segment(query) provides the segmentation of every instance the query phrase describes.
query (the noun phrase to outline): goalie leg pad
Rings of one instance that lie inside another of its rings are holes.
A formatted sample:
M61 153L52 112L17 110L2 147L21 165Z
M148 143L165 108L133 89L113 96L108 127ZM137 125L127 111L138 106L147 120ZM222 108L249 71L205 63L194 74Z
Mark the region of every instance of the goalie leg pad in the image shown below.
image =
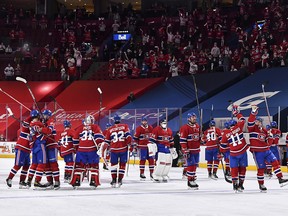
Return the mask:
M158 179L158 178L163 176L163 172L165 168L166 164L166 154L161 152L159 152L158 155L158 160L157 160L155 169L153 175L154 179Z
M163 176L167 176L169 172L172 165L172 158L171 154L167 154L165 155L166 157L166 162L165 167L163 171Z

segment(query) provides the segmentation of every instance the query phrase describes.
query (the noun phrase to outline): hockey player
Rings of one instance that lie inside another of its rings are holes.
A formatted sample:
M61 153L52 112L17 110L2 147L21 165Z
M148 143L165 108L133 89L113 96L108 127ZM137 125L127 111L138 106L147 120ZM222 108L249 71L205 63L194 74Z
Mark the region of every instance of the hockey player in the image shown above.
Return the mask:
M223 155L225 162L225 174L227 177L231 177L230 166L230 148L228 142L224 143L223 141L222 143L222 137L224 133L225 135L227 131L229 134L230 129L229 122L226 121L224 124L224 128L221 132L220 143L220 160Z
M46 166L47 155L46 150L46 137L53 133L52 132L51 128L45 127L45 126L40 120L40 116L38 115L34 115L30 117L32 118L32 119L30 123L30 134L32 137L33 144L32 153L32 164L29 169L29 173L28 177L27 184L30 188L34 174L36 173L36 175L34 185L35 188L46 188L46 185L41 184L41 180L43 175L44 170Z
M145 164L145 163L147 159L149 164L150 178L153 179L153 176L152 176L154 169L154 158L151 156L149 156L148 148L147 145L151 136L152 130L153 132L153 127L150 125L148 125L148 122L146 117L144 115L141 120L141 125L137 127L133 138L136 143L137 147L135 147L139 150L140 156L139 154L140 162L139 166L140 172L140 180L145 180L146 178L145 174L144 176Z
M196 169L199 162L200 146L200 127L197 122L197 115L194 113L188 113L187 116L187 124L183 125L180 129L180 140L181 150L185 158L186 158L187 172L188 181L187 182L188 187L192 189L198 189L199 185L195 182L196 178Z
M232 118L229 122L230 129L228 130L222 131L222 136L221 143L228 143L230 148L230 164L233 187L234 192L242 192L244 189L244 183L246 172L246 168L248 164L247 152L248 146L244 137L243 130L246 121L242 114L238 111L238 106L234 105L232 109L232 114L238 118L238 123Z
M31 120L35 117L39 117L39 112L36 110L32 110L30 113L29 117L22 123L21 131L15 146L15 162L13 167L10 172L8 177L6 180L8 187L12 187L12 180L13 178L16 174L18 170L22 167L20 178L19 187L20 189L28 187L27 186L25 182L25 181L28 171L30 164L30 159L31 147L32 143L30 141L30 128L29 130Z
M60 173L58 163L58 145L55 139L56 134L56 130L54 126L54 120L50 117L52 116L52 112L50 110L46 109L42 112L43 119L44 117L43 122L46 126L50 128L52 132L47 138L46 136L46 142L47 162L45 172L47 178L47 182L46 186L51 188L58 189L60 188L60 182L59 177ZM53 184L53 178L54 180L54 187Z
M71 128L71 124L70 121L66 120L63 121L64 130L61 134L60 143L60 156L64 159L65 165L64 176L64 180L65 182L69 182L71 180L71 176L73 168L74 162L74 156L76 152L76 148L78 148L72 143L76 143L75 142L76 131Z
M262 125L263 120L257 117L258 111L258 106L252 104L252 110L250 115L248 119L248 127L250 143L250 151L253 153L255 162L257 165L257 177L260 191L265 192L268 190L264 185L264 171L266 166L265 161L271 164L280 184L282 184L288 181L288 179L283 179L283 175L278 161L274 154L273 154L269 148L269 144L273 143L273 134L271 133L268 134L267 130Z
M80 186L83 177L83 173L85 170L86 163L90 168L90 175L91 173L90 182L90 186L95 189L96 187L100 185L99 174L99 157L97 153L98 148L100 143L104 142L104 137L101 130L99 126L94 124L95 121L93 115L87 115L83 122L83 127L77 130L75 139L79 139L79 146L76 154L75 165L72 178L70 183L76 190Z
M106 135L105 139L105 143L102 144L102 153L106 151L107 148L110 148L110 152L111 174L112 180L110 184L114 188L115 188L117 183L118 183L118 187L121 187L123 178L125 173L126 164L128 159L128 147L131 143L132 139L128 125L126 124L121 123L121 117L117 114L115 114L113 118L114 120L114 125L109 128ZM119 167L118 176L117 174L118 165L119 163Z
M171 129L167 127L167 121L164 119L160 121L160 125L154 128L151 135L150 142L152 145L157 146L157 151L155 156L156 160L156 166L153 175L153 180L156 182L160 182L162 179L163 183L168 181L168 174L172 165L172 158L171 151L176 152L176 149L172 146L174 146L173 137ZM173 148L173 150L169 150L172 149Z
M271 152L274 154L277 159L279 164L281 164L280 161L280 157L279 148L278 143L279 145L279 140L281 136L282 133L281 132L278 128L277 122L276 121L272 121L270 127L272 127L268 129L268 132L272 132L270 133L274 136L273 137L270 147ZM266 172L268 176L268 177L272 177L272 165L268 163L266 166ZM267 127L266 128L267 130Z
M208 177L214 179L218 180L217 172L219 164L219 160L218 157L219 153L219 149L218 144L219 146L219 140L221 136L221 130L215 126L216 124L214 120L211 120L209 123L209 127L204 133L203 141L205 146L206 146L205 153L205 159L207 162ZM213 173L212 175L212 171L213 169Z

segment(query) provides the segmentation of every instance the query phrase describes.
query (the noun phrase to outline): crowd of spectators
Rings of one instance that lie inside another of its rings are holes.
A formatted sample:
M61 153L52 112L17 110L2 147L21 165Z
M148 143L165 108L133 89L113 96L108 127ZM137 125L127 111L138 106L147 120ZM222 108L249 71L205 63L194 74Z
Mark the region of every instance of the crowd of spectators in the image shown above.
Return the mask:
M199 73L242 70L250 74L261 68L287 66L288 60L286 35L287 31L287 8L288 2L277 0L258 1L254 0L239 1L236 7L225 7L215 4L214 6L195 8L190 11L184 8L177 8L177 16L163 5L156 2L142 15L134 11L131 5L123 9L119 6L110 7L106 17L99 17L92 19L87 19L89 16L84 7L79 7L73 12L69 11L62 5L53 19L49 19L44 15L37 15L32 11L24 11L9 4L1 13L0 28L4 34L0 42L0 54L2 58L0 66L3 71L9 63L14 69L14 76L21 75L25 77L32 74L50 74L54 77L70 82L81 78L91 63L91 60L109 62L108 71L110 79L157 77L161 76L168 77ZM119 30L125 30L132 34L132 38L126 43L107 40L111 34ZM85 62L88 67L83 70Z
M11 66L15 67L19 64L22 69L22 76L35 75L38 79L40 74L47 73L51 74L50 78L73 81L82 77L84 71L82 70L83 62L86 63L86 70L93 61L99 57L98 49L106 38L111 34L112 28L113 20L109 20L102 17L93 20L87 19L88 15L84 7L77 7L76 12L69 11L62 5L54 19L49 18L45 15L37 15L32 11L25 12L21 9L18 9L12 5L2 5L1 10L0 29L3 30L2 41L0 41L0 54L2 58L0 64L3 71L8 62Z
M174 17L165 14L160 17L146 18L144 22L137 24L134 36L129 42L128 48L119 52L115 58L111 58L109 64L109 73L111 79L135 78L140 77L156 77L163 76L167 77L199 73L227 71L244 71L249 75L262 68L275 67L282 67L288 65L288 52L287 54L288 42L286 41L287 29L287 10L288 2L276 0L264 1L249 0L247 1L238 1L237 7L225 8L221 7L211 8L204 10L197 8L192 11L188 11L184 9L178 9L178 16ZM154 7L162 8L163 13L163 8L156 4Z

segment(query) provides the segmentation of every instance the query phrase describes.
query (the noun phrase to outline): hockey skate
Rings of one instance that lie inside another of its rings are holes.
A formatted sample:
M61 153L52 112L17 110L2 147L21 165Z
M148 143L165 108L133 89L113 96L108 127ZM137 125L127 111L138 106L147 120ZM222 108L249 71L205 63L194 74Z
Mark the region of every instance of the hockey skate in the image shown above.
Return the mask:
M12 187L12 179L7 178L6 181L7 186L10 188Z
M93 189L96 189L97 187L97 186L94 180L92 179L90 182L89 186Z
M238 190L239 192L243 192L245 188L244 189L243 182L241 180L238 186Z
M64 179L64 183L69 183L71 180L71 174L67 174L69 173L65 174Z
M144 174L140 174L140 181L145 181L146 180L146 176Z
M154 180L153 175L154 174L150 173L150 180L153 181Z
M278 180L281 188L282 187L283 187L287 185L288 183L288 179L278 178Z
M48 182L44 184L47 190L48 189L53 189L54 187L53 182Z
M162 182L167 183L169 178L168 176L162 176Z
M39 183L41 182L35 181L34 184L34 190L45 190L46 189L46 185Z
M265 192L267 192L267 188L263 185L265 184L259 184L260 193L261 192L267 193Z
M72 185L74 190L77 190L79 188L81 184L79 179L76 179L75 183Z
M264 175L268 178L271 179L273 176L272 172L268 172Z
M238 183L233 183L233 189L235 193L238 193L239 191L239 187Z
M107 170L108 171L109 170L104 162L103 166L103 170Z
M119 177L118 182L118 188L120 188L121 187L123 183L122 182L122 178L120 179Z
M29 189L29 185L23 181L20 181L19 184L19 189Z
M59 181L55 181L54 188L54 190L56 190L60 189L60 182Z
M213 173L211 176L212 179L214 180L218 180L218 177L216 173Z
M197 183L196 182L192 180L193 181L187 181L188 189L197 190L199 189L199 187Z
M153 174L153 182L160 183L160 177L158 176L154 176Z
M116 188L116 179L113 178L111 182L110 183L112 188Z

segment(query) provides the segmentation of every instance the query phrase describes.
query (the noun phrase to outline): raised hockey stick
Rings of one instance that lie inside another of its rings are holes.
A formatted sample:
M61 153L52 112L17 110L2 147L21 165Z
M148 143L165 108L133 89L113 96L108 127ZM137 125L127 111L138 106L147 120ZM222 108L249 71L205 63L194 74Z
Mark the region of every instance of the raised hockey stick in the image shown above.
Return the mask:
M270 117L271 119L268 105L266 94L265 91L265 84L263 82L262 87L262 88L265 104L268 117L269 123L271 126L271 120Z
M228 101L230 105L229 104L229 109L231 109L231 120L233 120L233 106L234 104L232 100L228 100Z
M0 88L1 93L2 92L17 103L22 106L29 111L30 111L32 110L20 102L8 93L3 90Z
M212 103L210 115L210 120L213 120L214 119L213 116L214 107Z
M193 81L195 92L196 101L197 105L198 112L200 120L199 124L200 126L200 135L202 135L202 116L200 108L199 100L198 95L198 91L196 83L195 76L192 74Z
M102 105L102 95L103 93L100 87L98 87L97 90L98 91L100 96L99 101L99 107L98 120L98 124L100 127L100 120Z
M28 83L27 84L27 80L21 77L16 77L16 80L24 83L28 89L31 96L34 102L36 107L40 114L42 118L43 120L44 118L40 108L39 107L35 97Z

